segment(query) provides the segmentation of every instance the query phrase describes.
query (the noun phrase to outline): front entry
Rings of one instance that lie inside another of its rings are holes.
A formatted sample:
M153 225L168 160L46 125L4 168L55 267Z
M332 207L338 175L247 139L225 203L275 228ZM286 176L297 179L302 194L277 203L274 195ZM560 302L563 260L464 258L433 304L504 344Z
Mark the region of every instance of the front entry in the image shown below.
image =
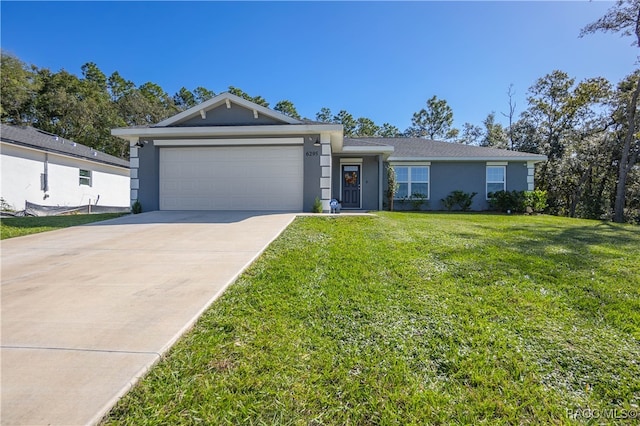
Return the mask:
M361 172L360 165L342 165L342 208L354 208L358 209L361 208Z

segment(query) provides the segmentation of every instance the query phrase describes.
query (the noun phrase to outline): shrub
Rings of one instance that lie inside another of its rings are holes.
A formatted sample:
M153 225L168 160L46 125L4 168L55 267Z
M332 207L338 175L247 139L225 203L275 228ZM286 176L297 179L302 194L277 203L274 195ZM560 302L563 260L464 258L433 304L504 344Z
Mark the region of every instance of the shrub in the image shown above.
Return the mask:
M322 207L322 203L318 196L317 198L316 196L312 209L312 212L315 213L322 213L323 209Z
M134 214L137 214L142 213L142 207L141 203L137 200L132 204L131 212Z
M413 210L417 210L417 211L421 210L423 205L427 202L426 197L427 199L427 195L418 193L415 193L411 195L410 200L412 207Z
M489 204L494 209L501 212L522 212L525 210L524 199L524 191L498 191L489 194Z
M543 212L548 205L547 200L547 192L540 190L536 190L532 191L525 191L523 196L524 200L524 208L530 207L533 212Z
M442 203L449 212L457 205L462 211L469 211L472 204L472 200L476 194L478 193L474 192L470 194L464 192L460 190L455 190L450 193L447 197L441 200Z

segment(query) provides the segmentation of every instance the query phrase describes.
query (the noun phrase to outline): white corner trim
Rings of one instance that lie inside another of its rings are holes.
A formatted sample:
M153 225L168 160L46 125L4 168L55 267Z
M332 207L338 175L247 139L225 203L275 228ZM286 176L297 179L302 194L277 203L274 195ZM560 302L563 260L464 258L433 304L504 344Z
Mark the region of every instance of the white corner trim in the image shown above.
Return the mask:
M236 139L184 139L162 140L154 140L153 143L156 146L176 147L187 146L245 146L268 145L303 145L305 138L299 137L297 138L258 138Z

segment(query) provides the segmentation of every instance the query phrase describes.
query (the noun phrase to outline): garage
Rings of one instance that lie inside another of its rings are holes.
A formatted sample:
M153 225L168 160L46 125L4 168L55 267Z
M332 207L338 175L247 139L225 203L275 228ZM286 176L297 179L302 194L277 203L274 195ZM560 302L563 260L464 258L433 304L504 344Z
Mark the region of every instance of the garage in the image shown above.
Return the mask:
M256 210L301 211L303 207L303 145L275 146L265 146L161 147L159 154L159 210Z

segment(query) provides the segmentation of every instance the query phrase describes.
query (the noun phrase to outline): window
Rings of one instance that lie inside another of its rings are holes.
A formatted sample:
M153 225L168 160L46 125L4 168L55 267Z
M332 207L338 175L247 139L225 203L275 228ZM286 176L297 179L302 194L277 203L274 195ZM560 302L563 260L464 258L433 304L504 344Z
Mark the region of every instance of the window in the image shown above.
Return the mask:
M79 185L83 185L92 186L92 174L90 170L86 170L80 169L79 172Z
M429 199L429 166L394 166L398 188L394 198L399 199L412 197Z
M495 192L502 191L506 190L506 170L505 166L486 166L486 195L488 200L490 194Z

